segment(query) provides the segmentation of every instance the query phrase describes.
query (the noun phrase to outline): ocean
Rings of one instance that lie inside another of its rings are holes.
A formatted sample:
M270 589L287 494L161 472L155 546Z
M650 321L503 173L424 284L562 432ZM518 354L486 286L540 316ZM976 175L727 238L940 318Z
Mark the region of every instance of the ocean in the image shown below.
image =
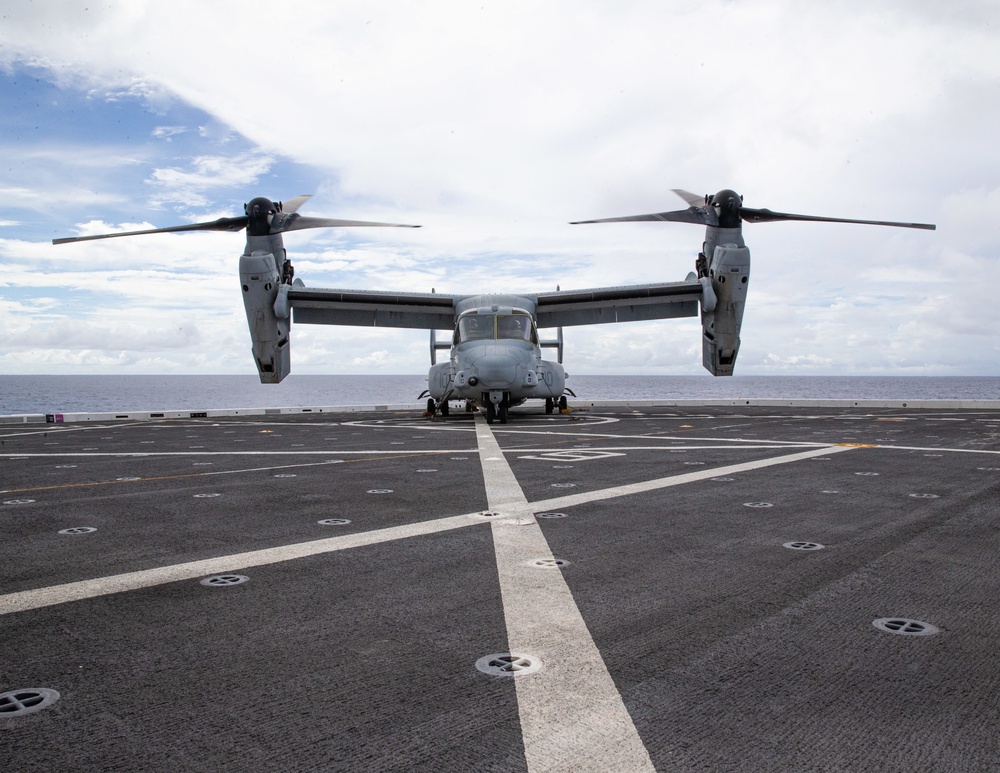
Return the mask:
M292 375L279 385L261 385L255 375L174 375L0 376L0 415L54 413L194 410L394 404L420 404L418 396L426 387L425 375ZM572 376L567 384L581 400L629 400L751 398L961 400L1000 399L1000 377L914 377L740 376L717 378L706 376Z

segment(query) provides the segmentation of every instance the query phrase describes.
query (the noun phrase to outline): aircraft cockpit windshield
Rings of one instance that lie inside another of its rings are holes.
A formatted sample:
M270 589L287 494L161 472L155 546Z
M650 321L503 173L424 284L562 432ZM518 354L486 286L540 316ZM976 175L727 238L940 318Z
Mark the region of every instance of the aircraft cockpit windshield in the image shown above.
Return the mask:
M500 314L496 316L497 326L497 339L514 339L528 341L532 341L532 331L531 318L523 314Z
M513 314L465 314L459 319L455 344L478 340L520 340L536 343L537 339L530 316L526 314L511 313Z

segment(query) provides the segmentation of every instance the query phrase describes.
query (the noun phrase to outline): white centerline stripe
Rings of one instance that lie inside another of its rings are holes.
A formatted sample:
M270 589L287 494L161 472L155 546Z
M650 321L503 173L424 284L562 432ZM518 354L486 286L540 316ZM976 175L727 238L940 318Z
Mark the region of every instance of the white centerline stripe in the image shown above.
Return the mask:
M544 771L654 771L653 765L561 572L530 567L530 561L553 556L526 499L484 418L476 415L477 435L489 509L503 514L491 522L510 651L540 658L543 664L541 671L515 679L522 733L529 773Z
M287 561L331 552L444 531L483 523L467 514L393 527L224 556L43 588L12 593L0 596L0 615L139 589L208 575L232 572L242 569Z

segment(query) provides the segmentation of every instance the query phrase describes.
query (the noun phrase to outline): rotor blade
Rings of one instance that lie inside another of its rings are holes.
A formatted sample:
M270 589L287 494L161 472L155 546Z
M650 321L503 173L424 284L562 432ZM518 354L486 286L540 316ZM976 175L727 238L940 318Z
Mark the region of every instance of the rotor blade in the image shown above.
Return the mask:
M569 224L584 224L618 222L636 222L651 221L680 222L718 226L718 216L714 209L694 206L686 210L621 217L582 221L576 221Z
M825 222L856 224L864 224L930 230L936 230L936 225L932 224L913 223L835 218L774 212L768 209L756 209L740 207L740 215L744 221L751 222L796 221Z
M241 217L223 218L209 222L144 230L62 238L53 240L53 244L59 244L146 234L194 231L239 231L246 227L248 219L245 215Z
M685 201L690 207L704 207L706 197L694 194L690 192L680 189L672 189L672 191Z
M279 233L297 230L328 227L351 227L355 226L386 227L419 228L419 225L408 225L388 223L324 218L306 217L294 213L283 217L277 216L272 220L271 233Z
M295 213L305 202L313 196L305 193L305 195L300 195L282 203L282 211L289 214Z

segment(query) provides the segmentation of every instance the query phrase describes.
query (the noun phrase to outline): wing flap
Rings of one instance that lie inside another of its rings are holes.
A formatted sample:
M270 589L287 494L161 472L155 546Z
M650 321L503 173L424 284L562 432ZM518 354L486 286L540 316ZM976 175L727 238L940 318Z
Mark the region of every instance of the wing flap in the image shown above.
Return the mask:
M457 297L452 295L311 288L292 288L288 294L289 303L293 310L293 321L299 324L315 324L448 330L455 325L454 303Z
M699 281L680 282L552 292L536 295L537 326L540 328L637 321L698 316L703 289Z

